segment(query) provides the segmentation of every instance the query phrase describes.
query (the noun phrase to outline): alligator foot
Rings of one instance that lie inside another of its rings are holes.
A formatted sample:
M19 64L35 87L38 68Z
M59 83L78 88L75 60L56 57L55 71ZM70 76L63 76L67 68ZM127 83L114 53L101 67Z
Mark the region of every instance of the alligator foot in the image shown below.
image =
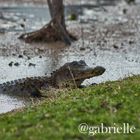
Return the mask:
M40 89L39 91L38 89L34 87L34 88L31 89L30 93L32 97L34 97L41 98L42 96L41 91L40 93Z

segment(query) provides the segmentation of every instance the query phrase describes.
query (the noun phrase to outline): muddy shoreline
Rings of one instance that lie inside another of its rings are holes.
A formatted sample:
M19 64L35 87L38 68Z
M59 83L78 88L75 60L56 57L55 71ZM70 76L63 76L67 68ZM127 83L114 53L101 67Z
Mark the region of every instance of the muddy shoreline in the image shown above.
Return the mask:
M48 75L54 70L55 70L64 64L64 63L76 60L85 60L87 64L93 67L100 65L106 68L106 72L101 76L89 79L84 82L85 85L88 85L92 83L98 83L117 80L126 77L137 74L140 74L140 41L140 18L139 14L140 4L134 5L128 5L125 3L119 3L115 6L104 6L105 10L99 7L95 7L91 8L85 7L81 8L76 6L66 6L66 21L68 29L80 39L76 42L75 42L69 47L60 42L54 43L37 43L27 44L21 40L17 39L22 33L35 30L40 28L44 25L50 20L49 13L48 9L45 7L41 7L37 5L31 6L20 5L20 7L15 5L10 7L5 8L1 6L0 11L2 11L5 19L0 19L0 64L1 69L0 70L0 83L26 77ZM0 113L8 111L20 107L24 104L20 101L16 101L8 97L1 95L0 98L0 103L3 108L0 108ZM68 17L71 11L75 11L78 15L78 20L74 21L68 20ZM25 25L24 30L21 26L21 23ZM79 9L81 10L79 14Z

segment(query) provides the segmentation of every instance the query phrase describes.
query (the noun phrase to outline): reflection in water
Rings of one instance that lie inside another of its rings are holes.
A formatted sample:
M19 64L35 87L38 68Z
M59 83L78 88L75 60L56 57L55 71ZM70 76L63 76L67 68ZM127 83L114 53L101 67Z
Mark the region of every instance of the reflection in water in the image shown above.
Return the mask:
M49 61L51 72L55 70L57 69L55 68L58 68L61 64L61 60L63 56L63 53L60 48L64 47L63 48L63 52L64 51L66 47L65 46L61 46L61 47L57 45L58 46L54 45L55 47L56 48L51 48L50 51L49 59L50 63ZM64 45L65 44L60 43L59 45L62 45L60 44Z

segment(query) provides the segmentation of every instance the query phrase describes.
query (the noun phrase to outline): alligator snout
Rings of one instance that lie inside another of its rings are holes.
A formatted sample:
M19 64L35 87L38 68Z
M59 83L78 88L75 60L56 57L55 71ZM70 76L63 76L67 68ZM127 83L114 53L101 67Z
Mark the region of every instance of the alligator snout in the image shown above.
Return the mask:
M96 76L102 75L105 71L106 69L105 68L101 66L98 66L94 68L92 72L92 74L94 74Z

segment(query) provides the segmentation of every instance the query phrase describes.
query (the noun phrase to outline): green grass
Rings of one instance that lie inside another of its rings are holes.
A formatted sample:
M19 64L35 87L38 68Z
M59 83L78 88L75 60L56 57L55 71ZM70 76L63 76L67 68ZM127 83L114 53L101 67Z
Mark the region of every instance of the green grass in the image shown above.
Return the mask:
M140 76L134 76L123 80L115 82L109 82L92 87L90 87L83 89L79 89L67 91L60 91L57 96L53 96L37 106L29 107L26 108L21 111L18 111L0 115L0 140L62 140L86 140L90 139L103 140L140 140ZM87 134L82 134L78 131L78 127L80 123L86 123L92 126L99 125L102 123L107 126L112 126L115 122L119 127L124 123L128 123L132 126L136 126L136 130L134 134L97 134L94 136L90 136L86 133Z

